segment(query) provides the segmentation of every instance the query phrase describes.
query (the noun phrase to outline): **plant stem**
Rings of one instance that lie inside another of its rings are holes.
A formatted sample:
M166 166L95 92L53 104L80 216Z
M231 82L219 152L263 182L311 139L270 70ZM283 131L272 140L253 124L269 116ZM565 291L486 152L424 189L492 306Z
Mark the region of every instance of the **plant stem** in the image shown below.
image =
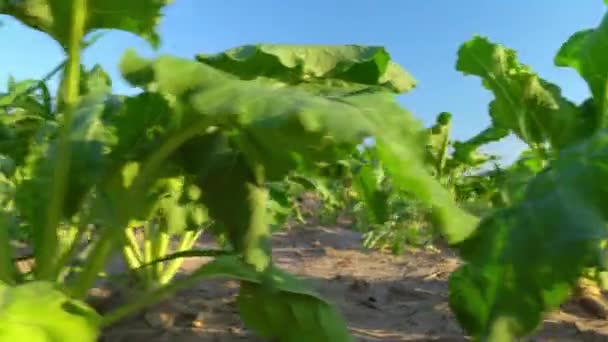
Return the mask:
M266 219L266 203L268 195L266 190L263 187L256 184L249 183L247 186L251 211L249 219L249 225L246 232L243 237L243 252L244 262L253 266L257 271L262 272L271 264L271 245L270 241L271 231ZM257 184L264 184L259 182Z
M79 94L80 68L80 54L81 42L85 32L87 0L73 0L71 11L71 28L68 49L68 60L66 68L65 97L66 111L61 129L59 141L59 152L54 170L51 188L51 197L48 208L46 221L37 237L35 246L36 264L36 278L44 280L53 280L58 244L57 229L60 219L64 203L67 180L70 167L71 151L69 137L72 115L78 100Z
M159 224L157 224L157 228L153 237L152 237L152 259L157 260L165 256L169 247L170 237L165 228ZM159 281L163 272L165 265L162 261L153 265L153 274L155 282Z
M130 269L134 270L138 268L142 265L142 261L138 258L134 248L129 245L127 245L123 247L123 256L125 261L127 265Z
M142 283L146 284L147 277L147 270L139 269L144 263L144 258L141 252L140 247L136 239L132 228L127 228L125 231L125 243L123 247L123 258L129 268Z
M9 227L8 222L8 217L5 213L0 213L0 283L4 283L10 285L14 285L16 282L14 265L12 259L12 248L10 244Z
M219 269L211 264L207 264L202 266L193 273L182 278L176 279L168 284L155 289L137 298L131 303L120 307L104 316L100 324L101 328L106 327L152 304L162 300L179 290L190 286L197 283L203 278L212 278L229 276L233 279L244 280L251 282L259 282L254 278L240 274L236 274L232 272L227 272L222 269Z
M102 318L101 327L105 327L122 319L150 305L160 301L181 289L196 283L201 278L208 274L194 274L185 278L174 281L164 286L162 286L147 293L128 305L122 306L106 315Z
M143 256L139 248L139 244L138 244L132 228L128 227L125 231L126 242L128 246L133 251L134 255L139 261L142 265L143 263ZM140 265L136 266L139 267Z
M75 253L83 237L87 230L86 224L81 223L78 228L75 235L72 240L70 245L66 248L62 255L60 256L53 272L54 276L61 282L63 281L69 272L64 272L64 267L70 259Z
M152 231L155 226L155 222L149 222L144 225L143 260L143 264L148 264L153 260L152 245L151 237L154 235ZM148 267L142 270L145 276L144 286L147 288L150 286L153 281L154 277L154 267Z
M84 299L88 293L89 288L91 288L95 282L100 271L102 270L115 247L117 236L116 231L109 227L104 229L90 253L87 257L83 270L71 291L72 296L77 299Z
M160 277L160 284L164 285L170 282L178 271L183 263L183 259L180 258L169 261L163 271ZM200 236L202 229L197 231L186 231L182 236L179 244L175 252L179 252L191 249L196 242Z

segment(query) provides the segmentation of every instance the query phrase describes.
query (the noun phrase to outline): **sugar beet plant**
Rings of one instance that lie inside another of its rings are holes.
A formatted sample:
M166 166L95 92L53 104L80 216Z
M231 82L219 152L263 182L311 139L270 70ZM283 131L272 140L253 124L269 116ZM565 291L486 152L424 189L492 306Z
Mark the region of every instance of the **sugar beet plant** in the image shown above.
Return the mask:
M379 158L375 146L371 145L356 150L352 157L346 160L348 178L351 190L348 197L353 204L351 210L357 229L364 232L363 246L367 248L388 248L394 253L402 253L406 245L415 246L427 245L439 239L429 218L430 208L407 189L394 186L392 178ZM430 173L448 192L456 204L480 217L494 206L492 199L498 191L500 168L486 173L480 172L480 168L494 161L495 157L481 153L478 149L488 142L487 138L480 139L488 134L483 133L466 141L451 141L450 134L452 115L444 111L437 116L435 124L425 130L425 165Z
M361 46L310 46L250 45L213 55L199 55L196 61L167 56L147 60L130 51L125 53L120 66L123 77L141 92L134 96L112 95L109 77L98 67L88 70L79 64L85 36L98 29L117 29L137 34L156 46L160 42L154 29L166 0L0 0L0 11L52 37L66 52L60 89L54 100L41 84L37 91L15 92L2 99L0 117L0 158L2 169L0 195L0 341L94 341L104 327L205 277L228 277L242 281L237 305L244 323L262 336L280 341L351 341L340 314L302 282L272 265L267 185L283 179L295 171L314 174L320 163L333 163L352 151L365 137L376 136L378 153L397 186L407 188L433 210L433 217L450 243L460 242L471 233L475 219L458 209L441 186L425 171L419 125L395 101L394 94L409 90L414 84L408 74L392 61L384 48ZM133 273L144 285L140 297L102 316L86 304L87 293L114 252L122 252ZM30 231L34 268L25 274L15 267L10 231ZM202 227L211 223L214 234L226 237L226 250L212 251L187 250ZM175 261L184 256L218 255L186 278L173 279ZM182 236L177 253L169 253L168 236ZM144 224L144 238L139 241L130 230Z
M506 171L504 207L483 219L476 232L459 246L465 264L452 275L450 282L450 304L462 326L472 335L481 340L508 341L532 333L541 321L544 312L555 308L567 298L587 268L605 269L606 258L602 246L606 238L607 190L606 177L608 157L608 100L606 89L608 78L608 15L597 27L577 32L561 46L555 58L555 65L575 69L588 84L592 96L578 105L564 98L559 87L541 78L528 67L518 61L515 51L480 37L475 37L460 47L456 68L465 74L481 77L484 86L495 95L488 109L493 123L485 132L504 132L486 136L497 140L506 132L512 132L531 147L515 165Z

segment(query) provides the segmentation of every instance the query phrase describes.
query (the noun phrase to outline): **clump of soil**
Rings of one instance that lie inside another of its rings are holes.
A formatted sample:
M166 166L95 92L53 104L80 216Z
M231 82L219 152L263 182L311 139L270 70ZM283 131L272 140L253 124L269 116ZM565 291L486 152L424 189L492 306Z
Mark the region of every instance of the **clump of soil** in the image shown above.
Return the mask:
M352 334L360 341L468 341L450 311L447 302L447 280L450 274L459 264L458 258L448 250L412 250L401 256L361 250L361 234L341 228L299 227L274 235L274 260L281 268L311 280L318 291L340 309L347 321ZM166 341L182 342L191 341L262 341L240 323L235 305L238 283L233 281L202 281L198 286L182 291L170 299L107 329L102 336L103 341L157 342ZM568 304L561 311L549 314L541 330L530 340L535 341L608 341L608 321L592 317L582 311L578 305ZM187 259L182 272L190 272L209 260L204 258Z

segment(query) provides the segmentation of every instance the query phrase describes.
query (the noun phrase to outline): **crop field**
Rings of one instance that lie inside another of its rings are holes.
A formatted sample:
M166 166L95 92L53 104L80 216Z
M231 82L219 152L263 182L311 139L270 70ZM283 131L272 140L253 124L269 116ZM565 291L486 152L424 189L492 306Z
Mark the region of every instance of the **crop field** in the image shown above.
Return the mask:
M607 261L608 177L608 15L595 28L581 28L556 49L554 67L571 69L588 87L587 99L579 103L564 96L560 87L537 74L513 49L478 34L459 45L454 66L460 74L476 81L492 95L486 109L491 122L467 140L453 139L454 116L446 107L427 128L396 100L399 95L415 91L415 80L385 47L365 45L313 45L253 44L187 58L162 53L148 58L132 50L119 51L121 79L138 91L127 95L113 91L113 77L101 65L85 66L83 52L96 44L99 29L129 32L157 48L161 43L158 28L170 0L0 0L0 13L59 44L65 60L40 79L10 79L0 97L0 342L177 341L279 341L291 342L412 341L599 341L608 339ZM502 164L483 148L512 135L527 148L511 164ZM48 83L57 76L61 80L56 90ZM8 44L1 53L12 54Z

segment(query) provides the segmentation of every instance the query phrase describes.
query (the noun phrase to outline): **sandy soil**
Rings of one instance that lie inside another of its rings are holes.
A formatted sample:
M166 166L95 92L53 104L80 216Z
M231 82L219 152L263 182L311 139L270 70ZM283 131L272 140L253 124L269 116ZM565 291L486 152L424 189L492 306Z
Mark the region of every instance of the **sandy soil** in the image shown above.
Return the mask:
M361 250L361 236L353 231L337 228L300 227L286 232L278 233L274 238L274 260L280 267L311 280L319 292L338 306L344 315L354 336L360 341L467 341L449 310L447 302L447 277L458 266L459 260L449 251L410 251L401 257ZM169 300L106 330L101 340L114 342L129 341L135 342L188 341L260 341L240 323L234 303L239 284L231 281L204 281L195 287L178 293ZM591 317L580 310L578 305L568 304L559 312L550 314L541 330L529 341L608 341L608 321ZM187 260L183 268L186 273L193 270L206 261L202 258Z

